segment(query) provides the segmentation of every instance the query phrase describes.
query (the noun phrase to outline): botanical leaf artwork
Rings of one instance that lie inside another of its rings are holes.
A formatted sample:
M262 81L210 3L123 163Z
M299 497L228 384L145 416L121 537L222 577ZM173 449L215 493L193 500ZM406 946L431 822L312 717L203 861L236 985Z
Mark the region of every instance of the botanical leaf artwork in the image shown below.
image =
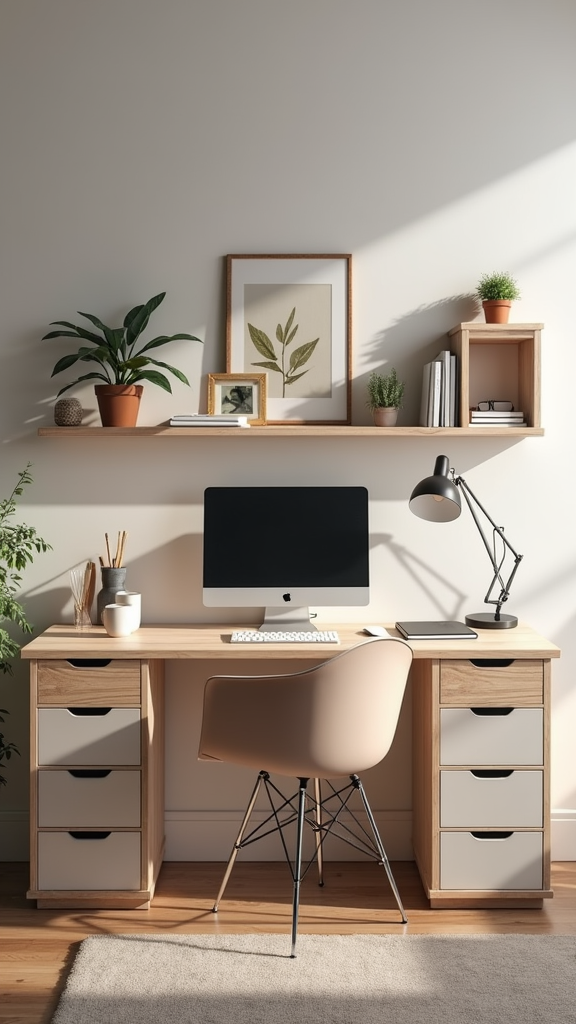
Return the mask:
M265 332L252 324L247 324L251 340L259 354L265 357L264 361L258 361L251 364L282 375L282 397L286 397L286 388L294 384L307 373L308 369L300 369L309 361L320 338L314 339L288 351L294 340L299 329L299 325L294 323L296 316L296 307L293 307L283 328L279 322L276 329L276 340L280 346L280 351L278 355L270 338Z

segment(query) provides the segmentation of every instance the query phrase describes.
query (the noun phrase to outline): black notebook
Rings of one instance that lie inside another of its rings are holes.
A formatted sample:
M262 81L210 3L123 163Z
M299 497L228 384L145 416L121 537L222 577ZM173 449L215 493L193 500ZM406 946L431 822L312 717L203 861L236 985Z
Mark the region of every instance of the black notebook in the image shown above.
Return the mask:
M429 639L476 639L479 635L464 623L457 621L417 621L415 622L396 622L396 627L403 637L408 640Z

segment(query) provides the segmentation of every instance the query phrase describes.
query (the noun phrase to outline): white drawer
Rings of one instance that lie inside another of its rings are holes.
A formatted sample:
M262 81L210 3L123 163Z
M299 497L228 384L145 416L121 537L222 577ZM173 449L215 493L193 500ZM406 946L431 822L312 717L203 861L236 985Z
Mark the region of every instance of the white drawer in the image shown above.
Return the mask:
M40 765L135 765L140 763L140 709L135 707L121 708L105 708L83 707L79 708L42 708L38 710L38 761Z
M543 827L543 773L539 771L510 771L504 776L481 769L477 771L440 771L440 823L442 827L496 828Z
M446 765L543 765L543 710L539 708L516 708L512 709L486 708L452 708L440 710L440 763Z
M106 829L116 827L139 827L141 822L140 805L140 771L118 771L102 769L80 769L65 771L40 771L38 775L38 827L52 827Z
M451 833L446 831L440 835L440 889L469 890L541 890L543 879L543 837L541 832L503 832L497 837L492 833L486 834L466 832Z
M103 832L96 836L92 833L40 832L38 836L38 888L48 890L141 890L140 832Z

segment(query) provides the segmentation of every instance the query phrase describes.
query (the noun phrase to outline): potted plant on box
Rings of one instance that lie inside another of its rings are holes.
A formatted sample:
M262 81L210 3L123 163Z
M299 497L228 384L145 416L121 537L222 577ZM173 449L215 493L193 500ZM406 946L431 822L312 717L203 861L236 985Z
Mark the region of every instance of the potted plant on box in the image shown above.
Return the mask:
M482 303L487 323L507 323L509 319L510 309L513 301L520 298L520 293L517 283L509 272L496 272L482 275L477 287L477 294Z
M370 375L367 385L368 397L367 404L372 412L375 425L380 426L395 426L397 419L398 411L401 407L405 388L405 382L399 380L395 367L391 369L389 373L383 374L373 371Z
M144 304L136 306L127 313L121 327L109 328L94 315L78 312L100 331L101 335L66 321L51 322L67 330L50 331L42 340L64 337L75 338L85 342L75 353L62 357L55 365L52 377L80 361L97 363L99 370L82 375L60 389L58 395L86 380L101 380L102 384L94 385L103 426L131 427L136 424L143 386L137 382L147 381L171 393L170 383L165 374L152 367L159 367L170 372L184 384L189 385L187 377L178 369L149 355L150 351L176 340L202 340L187 333L158 336L137 348L138 339L147 326L151 314L162 302L166 293L162 292Z
M35 528L20 523L15 525L11 521L16 511L16 500L22 493L24 486L32 482L29 462L27 467L19 473L18 481L10 496L0 502L0 671L4 674L12 674L12 660L17 654L20 648L19 644L4 627L4 623L11 623L24 633L32 633L32 627L28 621L23 607L16 599L21 583L20 571L33 561L34 552L44 552L52 548L36 532ZM0 730L0 762L10 760L12 754L20 752L15 744L6 740L4 735ZM4 709L0 709L0 723L4 723L3 714L9 713ZM0 773L0 785L6 785L6 779Z

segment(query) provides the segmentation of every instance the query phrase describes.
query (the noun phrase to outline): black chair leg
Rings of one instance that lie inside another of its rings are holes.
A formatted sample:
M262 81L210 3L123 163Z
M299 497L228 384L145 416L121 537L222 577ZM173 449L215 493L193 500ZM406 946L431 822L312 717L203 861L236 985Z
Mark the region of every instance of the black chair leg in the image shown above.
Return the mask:
M297 828L296 851L293 879L294 884L293 893L293 902L291 948L291 959L296 957L296 947L300 890L302 867L302 846L307 788L308 779L300 778Z
M317 827L315 833L316 850L318 870L318 884L321 888L324 884L323 869L322 821L322 808L321 785L321 780L315 777L314 782L315 823Z

